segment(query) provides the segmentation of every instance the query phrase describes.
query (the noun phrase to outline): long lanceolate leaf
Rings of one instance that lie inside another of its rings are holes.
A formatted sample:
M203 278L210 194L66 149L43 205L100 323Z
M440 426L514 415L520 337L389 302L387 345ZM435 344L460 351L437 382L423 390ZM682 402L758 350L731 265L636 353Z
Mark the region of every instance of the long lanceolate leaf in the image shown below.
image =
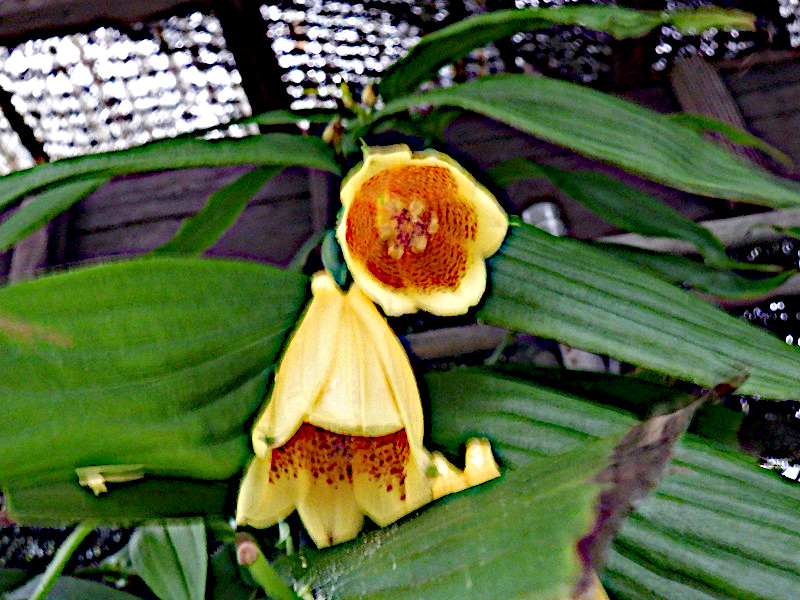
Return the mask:
M603 252L616 256L668 281L721 298L730 299L752 299L763 298L797 273L793 271L786 271L769 277L754 279L746 278L729 269L712 266L695 261L690 258L678 255L650 251L620 244L598 243Z
M689 437L676 450L673 470L652 495L642 503L621 530L607 564L603 579L606 586L621 600L671 600L675 598L694 598L702 600L795 600L800 583L800 562L796 550L800 545L800 519L797 508L800 503L800 488L756 467L752 461L735 452L715 450L698 438Z
M5 251L18 241L38 229L50 220L87 196L110 179L110 177L101 175L84 179L78 179L44 192L31 198L25 203L10 217L0 224L0 252Z
M800 376L800 354L797 349L748 324L734 318L661 280L579 241L551 236L533 227L522 225L515 227L500 254L492 260L492 292L478 315L489 323L563 341L577 347L611 356L710 387L745 374L749 376L739 391L775 398L796 398Z
M253 195L273 176L283 169L280 167L261 167L251 171L211 195L205 206L200 212L186 220L177 234L168 242L155 250L154 254L198 254L211 247L237 219Z
M4 408L0 420L5 443L0 448L0 483L9 488L31 488L41 484L70 484L77 490L75 468L110 465L142 465L146 483L151 476L172 476L211 480L229 478L238 472L249 454L246 421L259 405L268 373L306 295L306 278L256 264L200 259L150 259L87 268L6 287L0 291L0 399ZM114 497L100 499L113 505Z
M208 553L205 526L202 520L157 522L138 528L134 533L130 542L130 555L134 570L160 598L172 600L203 600L205 596L208 561Z
M572 172L533 163L525 159L515 158L504 162L490 170L490 174L495 181L504 186L513 181L545 177L557 188L609 223L625 230L643 235L676 238L692 242L703 254L707 261L715 264L732 262L726 255L724 245L714 237L711 232L657 199L622 182L600 173L585 171Z
M691 128L683 126L674 120L626 100L570 83L542 77L506 74L486 78L393 101L375 115L376 119L417 106L455 106L483 114L533 135L664 184L693 193L780 208L800 205L800 185L781 179L741 159Z
M800 581L800 564L795 550L800 544L799 487L759 468L754 459L738 452L713 449L707 441L688 435L675 449L673 467L651 496L643 501L623 527L614 544L602 577L605 587L621 600L671 600L689 598L704 600L794 600ZM630 417L614 409L585 402L575 396L492 371L471 370L427 375L426 381L431 394L431 438L451 450L468 436L480 433L489 436L506 465L518 467L542 461L544 457L577 450L590 440L610 435L631 423ZM641 393L643 383L618 376L615 388L623 397Z
M343 600L414 600L422 597L428 600L503 598L510 600L565 600L580 581L583 569L574 546L591 524L599 485L591 483L591 477L604 467L613 447L613 441L603 440L599 442L584 442L577 452L527 465L505 474L503 479L440 501L402 524L361 538L353 543L303 558L308 570L297 569L301 587L311 587L321 597Z
M645 34L661 23L670 23L681 30L700 30L710 27L734 27L740 29L753 29L754 17L745 13L715 9L698 11L680 11L672 13L661 11L639 11L612 6L574 6L555 9L541 8L496 11L472 17L427 35L411 49L406 57L394 63L386 72L380 83L380 91L385 100L391 100L414 92L420 84L432 78L440 68L465 56L472 50L515 33L559 24L576 25L608 33L618 38L635 37Z
M108 176L144 172L195 167L213 167L249 164L267 166L303 166L338 173L339 168L330 148L319 139L294 135L276 133L237 139L207 140L188 138L173 139L156 142L124 151L103 153L63 160L37 166L29 170L15 173L0 179L0 208L4 207L21 196L63 180L82 175L97 173Z

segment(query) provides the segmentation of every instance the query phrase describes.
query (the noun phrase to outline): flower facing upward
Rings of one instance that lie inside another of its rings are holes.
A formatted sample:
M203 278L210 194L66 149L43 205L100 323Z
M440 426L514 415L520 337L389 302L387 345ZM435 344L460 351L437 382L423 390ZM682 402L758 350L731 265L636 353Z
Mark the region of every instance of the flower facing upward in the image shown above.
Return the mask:
M485 258L497 251L505 236L508 224L507 216L494 197L451 158L431 150L412 153L406 145L381 148L366 148L363 163L346 177L341 192L343 211L337 230L337 237L354 280L389 315L407 314L422 309L437 315L462 315L482 297L486 284Z
M351 539L359 533L365 515L383 527L439 496L499 476L487 442L468 464L478 476L469 478L451 467L437 476L434 461L450 465L439 455L430 456L422 445L423 415L415 379L402 346L370 300L354 284L346 295L341 292L328 274L318 274L312 281L313 298L289 344L277 372L271 399L254 425L252 440L255 453L242 483L237 504L237 523L261 527L273 525L296 509L314 542L321 547Z

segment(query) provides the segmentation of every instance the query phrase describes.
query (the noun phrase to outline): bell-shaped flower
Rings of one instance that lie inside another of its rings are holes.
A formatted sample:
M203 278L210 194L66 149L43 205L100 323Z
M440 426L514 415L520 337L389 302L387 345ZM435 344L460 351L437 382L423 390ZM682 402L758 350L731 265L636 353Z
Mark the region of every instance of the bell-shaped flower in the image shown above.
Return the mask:
M351 539L361 530L364 515L383 527L434 499L434 484L445 478L465 478L456 470L438 476L430 454L422 447L423 417L417 384L403 347L371 301L354 284L346 295L340 291L328 273L316 275L312 282L313 298L286 350L276 374L271 399L255 423L252 438L255 454L242 481L237 506L237 523L267 528L297 510L311 538L321 547ZM487 443L476 470L482 473L470 486L499 475Z
M418 308L442 316L462 314L479 302L485 290L486 274L484 259L498 250L507 232L508 218L496 199L457 163L445 155L431 150L413 153L404 145L379 148L365 148L363 162L348 175L341 188L342 213L336 233L346 261L354 280L370 298L381 306L386 314L393 316L415 312Z

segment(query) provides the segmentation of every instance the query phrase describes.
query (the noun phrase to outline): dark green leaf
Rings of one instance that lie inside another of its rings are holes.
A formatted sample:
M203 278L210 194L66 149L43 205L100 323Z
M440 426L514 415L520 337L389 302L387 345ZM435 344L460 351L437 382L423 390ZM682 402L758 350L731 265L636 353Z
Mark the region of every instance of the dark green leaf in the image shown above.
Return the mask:
M209 561L209 600L254 600L257 588L251 584L247 584L242 577L236 557L236 550L233 544L226 544L214 552Z
M670 23L682 30L716 27L735 27L741 29L753 29L754 16L737 11L726 11L712 8L701 11L681 11L674 13L658 11L638 11L613 6L567 6L557 8L532 8L517 10L503 10L474 16L424 36L405 57L392 64L386 71L380 83L380 94L388 101L412 93L424 82L432 78L440 68L465 56L472 50L516 33L556 25L577 25L609 33L617 38L637 37L645 34L661 23Z
M300 586L308 585L326 597L344 598L530 598L563 600L581 575L575 547L576 541L588 531L598 488L588 481L606 464L614 444L636 421L627 416L581 402L558 393L486 371L465 370L427 375L425 381L431 401L431 440L454 455L467 438L474 435L488 436L504 464L519 467L506 472L501 479L424 507L420 515L347 544L286 561L294 564L295 573L301 576ZM307 562L307 571L299 563Z
M159 518L179 518L197 516L229 517L232 509L231 500L239 483L239 477L226 481L193 480L184 478L147 476L141 480L109 486L110 493L97 496L77 485L77 480L27 486L23 483L3 486L3 492L10 505L9 511L17 522L38 525L61 525L81 519L94 519L107 524L125 526Z
M321 250L321 258L324 266L334 279L339 286L343 286L347 280L348 272L342 253L333 231L328 231L323 238Z
M314 108L316 109L275 110L244 119L243 124L253 123L264 126L294 124L303 121L307 121L311 123L326 123L339 116L339 111L335 109Z
M638 422L628 414L588 403L581 403L568 394L506 374L489 370L471 369L425 375L425 381L430 399L430 436L433 441L455 455L461 445L470 437L487 437L492 441L493 449L505 465L515 467L529 463L537 457L548 457L574 451L584 443L603 438L620 437Z
M145 582L156 595L163 600L204 600L205 594L208 559L205 526L202 520L151 523L136 529L129 542L130 556L134 570Z
M488 323L562 341L576 347L612 356L660 372L710 387L746 374L750 376L739 391L779 399L795 397L800 369L798 349L693 297L689 294L624 262L576 240L553 237L531 226L515 226L498 256L491 260L491 292L478 316Z
M219 239L236 221L247 205L249 201L263 186L268 180L281 171L283 167L261 167L250 171L235 181L212 194L203 209L192 217L186 219L177 234L170 241L153 251L156 254L199 254L214 245Z
M800 584L800 561L793 549L800 546L800 519L797 508L800 503L800 487L780 479L777 475L758 468L751 459L740 453L713 449L705 442L690 436L678 447L672 471L651 496L643 501L621 530L603 576L604 585L620 600L671 600L675 598L696 598L702 600L795 600Z
M276 133L243 138L210 140L183 138L164 140L122 151L101 153L42 164L26 171L13 173L0 179L0 209L22 196L38 189L75 176L97 173L112 175L197 167L213 167L250 164L265 166L303 166L338 173L339 167L331 150L321 139L294 135Z
M137 600L138 597L115 589L100 583L69 576L62 576L56 582L47 599L52 600ZM31 584L4 596L4 600L27 600L37 580L33 580Z
M664 253L655 252L617 244L596 244L595 246L605 252L632 263L645 270L668 281L707 293L716 297L732 299L752 299L764 297L795 274L797 271L788 271L766 278L752 279L746 278L729 269L706 265L686 257Z
M567 395L575 396L606 407L616 407L643 420L658 414L663 414L675 411L687 405L687 393L678 387L632 375L623 376L610 373L535 366L527 363L505 363L493 366L490 372L498 376L505 376Z
M381 122L374 130L375 134L386 131L399 132L409 136L420 138L429 145L435 141L443 139L445 130L455 119L464 114L463 110L455 108L444 107L431 110L421 114L413 114L390 117ZM345 148L347 154L358 149L357 147Z
M758 137L725 121L703 115L691 113L676 113L668 116L678 123L692 128L701 133L710 132L721 134L730 142L743 146L757 149L788 167L792 166L791 158L770 144Z
M50 220L87 196L109 180L110 176L100 176L84 179L77 179L43 192L36 196L31 198L18 209L7 219L0 224L0 252L4 252L21 239L32 233L44 225Z
M0 481L10 489L71 482L77 489L76 467L141 463L146 477L154 475L220 480L236 475L250 455L246 423L260 404L268 373L306 297L306 278L257 264L219 260L159 258L104 265L62 273L0 289L0 397L5 408L0 419L5 442L0 449ZM114 504L114 484L109 484L110 493L102 500ZM27 509L11 495L11 504L24 514ZM71 507L56 506L54 512L67 512ZM77 504L74 517L82 517Z
M22 569L8 569L4 568L0 570L0 594L7 592L20 586L28 579L28 575L26 571Z
M582 444L579 452L541 461L506 473L502 479L439 501L399 525L364 536L356 541L307 556L308 569L302 574L299 585L312 587L321 597L338 599L403 600L423 597L429 600L460 598L488 598L558 600L566 598L581 577L582 569L575 547L576 542L587 530L594 517L593 509L599 487L588 480L605 465L614 443L604 441Z
M790 550L800 545L800 488L758 467L754 459L739 452L718 450L694 436L688 436L676 447L672 470L622 528L608 560L602 581L618 600L671 600L688 598L704 600L794 600L800 581L798 557ZM609 435L629 425L633 420L616 410L587 403L551 389L489 370L470 370L428 374L425 379L431 396L431 439L454 452L459 441L477 432L488 434L505 463L520 466L540 463L543 457L578 448L594 437ZM641 392L643 383L616 376L615 387L601 381L611 376L561 372L564 379L557 384L575 389L574 377L597 377L598 386L588 385L589 397L611 393L634 394ZM517 366L517 374L525 375L525 367ZM541 378L540 369L528 375Z
M518 158L503 162L488 173L493 179L502 181L504 185L514 177L518 180L546 177L559 189L607 222L624 230L648 236L677 238L693 243L711 264L731 263L726 254L724 245L716 239L710 231L685 217L663 202L620 181L600 173L588 171L566 171L544 165L538 165L525 159Z
M666 115L662 115L631 102L575 84L542 77L508 74L489 77L393 101L372 118L376 119L417 106L456 106L483 114L541 138L656 181L688 192L775 207L800 206L800 186L793 182L779 178L739 157L690 128L682 126Z

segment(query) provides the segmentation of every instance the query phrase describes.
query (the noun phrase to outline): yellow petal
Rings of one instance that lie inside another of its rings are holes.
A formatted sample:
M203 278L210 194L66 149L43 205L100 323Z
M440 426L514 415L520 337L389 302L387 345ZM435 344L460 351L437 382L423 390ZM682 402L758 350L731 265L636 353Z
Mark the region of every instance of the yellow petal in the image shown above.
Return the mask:
M420 461L416 460L404 432L398 433L378 439L362 438L356 446L353 458L353 488L357 503L363 512L378 525L386 526L432 500L430 481L425 472L419 468L418 462L427 463L427 456Z
M347 296L362 330L371 343L369 351L380 361L380 373L390 382L394 405L406 434L414 457L420 469L425 472L428 466L427 455L422 446L424 427L424 417L415 377L404 348L391 329L372 303L363 293L357 285L353 283Z
M255 457L251 460L241 484L237 501L236 520L237 525L248 525L259 528L271 526L284 519L295 510L298 499L305 497L309 491L308 473L302 470L290 471L277 467L277 476L270 478L272 462L269 454L266 459Z
M307 462L303 466L310 475L308 493L297 504L297 510L309 534L319 548L324 547L354 538L363 526L363 515L356 501L353 490L351 457L352 453L352 438L312 428L308 425L304 425L302 430L310 434L304 441L308 443L303 450L307 457Z
M439 498L445 495L458 492L470 487L480 484L500 476L500 472L494 459L489 441L485 439L471 438L467 443L465 455L465 468L463 472L458 470L443 456L437 452L433 453L431 458L437 473L431 484L434 498Z
M79 485L90 488L95 495L99 495L108 491L106 484L111 483L128 482L144 478L144 465L140 464L117 464L113 465L101 465L75 468L75 471L79 479Z
M465 465L464 474L467 485L471 487L501 476L492 452L490 442L485 439L472 438L467 441L465 456Z
M277 447L288 441L304 420L323 389L331 379L333 363L338 351L335 343L341 337L342 321L341 315L344 310L344 295L329 275L319 274L312 279L312 300L291 338L278 369L269 403L257 419L252 432L253 447L257 456L265 457L268 447Z
M401 430L404 425L396 403L396 378L393 374L387 373L381 357L387 344L394 344L402 351L400 344L373 304L355 302L351 292L342 298L344 306L340 314L340 327L334 344L332 370L330 375L309 412L307 422L336 433L363 436L381 436ZM379 328L368 328L364 320L378 320ZM407 358L403 357L409 378L414 379ZM421 403L416 393L416 404Z
M446 495L459 492L468 487L463 473L454 467L443 455L438 452L434 452L431 456L433 464L437 473L431 485L432 489L433 498L437 499Z

